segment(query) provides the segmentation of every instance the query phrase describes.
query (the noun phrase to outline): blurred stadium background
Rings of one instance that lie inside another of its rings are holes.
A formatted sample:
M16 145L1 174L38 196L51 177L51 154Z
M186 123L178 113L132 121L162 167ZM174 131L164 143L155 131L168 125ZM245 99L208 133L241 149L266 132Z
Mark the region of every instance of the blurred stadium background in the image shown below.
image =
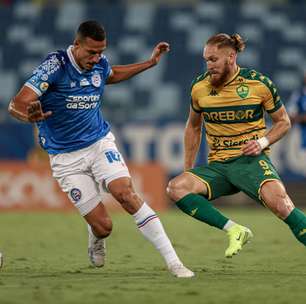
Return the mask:
M72 43L75 31L80 22L87 19L95 19L104 24L108 35L108 47L106 54L112 64L126 64L144 60L150 56L153 46L160 41L168 41L172 50L155 68L121 84L107 87L102 104L103 116L111 122L121 150L130 164L136 187L148 200L160 209L166 208L165 186L168 179L182 171L183 161L183 131L189 108L189 89L192 79L203 71L202 48L207 38L216 32L239 33L247 40L247 49L239 58L240 65L254 68L269 76L275 83L285 104L289 101L291 93L300 88L306 68L306 1L202 1L198 0L138 1L100 1L96 0L86 1L26 1L1 0L0 6L0 210L15 209L64 209L70 206L50 176L45 156L36 147L32 126L18 122L9 116L7 110L8 102L47 53L57 49L65 48ZM306 205L306 148L301 145L302 132L296 125L287 137L273 147L272 158L297 205ZM231 204L254 205L243 194L220 200L220 204ZM203 142L198 161L203 162L207 150Z

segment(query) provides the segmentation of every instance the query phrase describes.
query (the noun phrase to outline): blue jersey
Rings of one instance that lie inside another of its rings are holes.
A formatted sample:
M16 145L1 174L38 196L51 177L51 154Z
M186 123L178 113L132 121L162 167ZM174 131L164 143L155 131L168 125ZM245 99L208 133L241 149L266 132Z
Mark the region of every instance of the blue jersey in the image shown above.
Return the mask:
M33 90L38 94L42 107L43 112L52 111L52 115L48 119L37 123L39 131L39 141L42 147L50 154L55 154L69 152L81 149L87 147L106 135L109 131L110 127L107 121L103 119L100 109L101 99L106 81L111 72L111 68L104 54L100 61L90 71L82 71L76 63L71 51L72 45L66 51L62 50L49 54L40 66L34 70L32 75L25 84L25 85Z
M293 96L291 97L289 110L292 114L296 114L305 115L306 113L306 88L304 88L298 92L294 92ZM306 123L300 123L299 125L301 129L301 144L303 149L305 149L306 147Z
M297 99L297 104L298 112L299 114L304 115L306 114L306 97L305 90L303 90L300 95L298 101ZM302 147L305 148L306 148L306 124L304 123L300 125L302 133Z

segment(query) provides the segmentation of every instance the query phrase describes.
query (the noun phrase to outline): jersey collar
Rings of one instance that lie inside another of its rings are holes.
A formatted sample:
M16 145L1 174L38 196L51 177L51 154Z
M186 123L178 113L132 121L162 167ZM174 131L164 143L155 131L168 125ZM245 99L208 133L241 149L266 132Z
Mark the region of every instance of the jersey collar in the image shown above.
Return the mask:
M76 69L78 73L82 74L83 71L82 70L78 64L76 62L72 52L73 45L70 45L67 49L67 51L68 57L73 67Z

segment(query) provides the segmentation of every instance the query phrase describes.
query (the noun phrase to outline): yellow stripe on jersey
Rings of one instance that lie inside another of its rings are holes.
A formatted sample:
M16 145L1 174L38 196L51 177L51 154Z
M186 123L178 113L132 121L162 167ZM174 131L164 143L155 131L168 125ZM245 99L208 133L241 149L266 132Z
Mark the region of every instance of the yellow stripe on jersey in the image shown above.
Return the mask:
M208 161L221 161L233 157L238 157L241 153L241 148L247 141L260 138L265 135L266 126L264 116L264 111L271 113L279 109L283 105L274 85L270 79L254 70L243 68L239 68L237 72L230 81L221 88L216 89L212 87L209 80L210 76L206 73L196 78L192 84L191 93L191 105L194 111L202 113L204 119L206 131L206 138L210 151L208 157Z

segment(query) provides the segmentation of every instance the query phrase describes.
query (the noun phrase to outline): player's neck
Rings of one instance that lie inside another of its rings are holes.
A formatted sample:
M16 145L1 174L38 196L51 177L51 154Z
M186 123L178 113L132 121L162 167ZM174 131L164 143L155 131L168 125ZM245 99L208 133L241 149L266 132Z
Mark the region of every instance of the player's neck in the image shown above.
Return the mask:
M227 76L225 82L224 80L224 85L225 85L231 81L237 73L239 69L238 65L236 63L230 70Z

